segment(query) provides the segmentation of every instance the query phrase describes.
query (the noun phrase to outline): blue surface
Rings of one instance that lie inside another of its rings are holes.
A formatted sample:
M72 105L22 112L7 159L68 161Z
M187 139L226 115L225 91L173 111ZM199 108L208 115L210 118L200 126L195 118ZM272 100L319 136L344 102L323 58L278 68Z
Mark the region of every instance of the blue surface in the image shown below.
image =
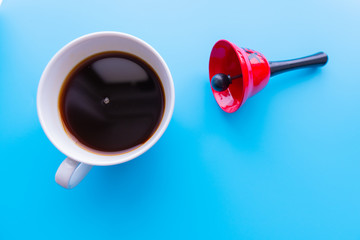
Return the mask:
M0 204L0 239L270 239L360 239L360 92L359 65L360 43L360 2L356 0L332 1L319 0L289 1L189 1L45 1L4 0L0 10L0 151L1 155L0 178L1 193ZM65 157L48 141L40 126L36 111L36 91L41 74L50 58L64 45L82 35L101 30L111 30L129 33L141 38L158 50L168 64L174 78L176 98L173 118L165 134L153 148L137 159L118 166L94 168L81 184L73 190L64 190L53 181L56 169ZM261 51L269 60L280 60L308 55L322 50L329 54L330 60L325 68L314 70L300 70L272 78L266 88L233 114L223 113L213 99L208 80L208 59L213 44L222 37L239 45Z

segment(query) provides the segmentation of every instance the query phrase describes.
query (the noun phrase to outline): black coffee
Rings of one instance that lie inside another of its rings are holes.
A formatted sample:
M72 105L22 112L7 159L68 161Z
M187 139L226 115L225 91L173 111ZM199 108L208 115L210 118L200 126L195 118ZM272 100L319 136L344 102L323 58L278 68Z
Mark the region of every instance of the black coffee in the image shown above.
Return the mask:
M59 108L62 119L69 132L81 143L90 148L107 152L112 152L125 150L143 143L149 139L158 127L163 115L165 104L164 91L159 78L155 71L143 60L135 56L120 52L104 52L92 56L84 60L75 67L67 77L61 90L59 98Z

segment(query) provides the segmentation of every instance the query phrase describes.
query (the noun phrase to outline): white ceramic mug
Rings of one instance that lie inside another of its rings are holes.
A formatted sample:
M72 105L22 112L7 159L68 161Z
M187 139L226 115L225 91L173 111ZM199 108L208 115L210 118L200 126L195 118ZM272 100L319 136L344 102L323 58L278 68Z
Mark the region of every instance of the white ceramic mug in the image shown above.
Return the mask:
M119 164L133 159L144 153L156 143L165 131L171 119L174 107L175 97L174 84L169 70L165 62L159 54L150 45L138 38L127 34L116 32L98 32L83 36L71 42L61 49L51 60L46 67L43 73L39 84L37 96L37 109L40 122L45 133L49 139L61 152L67 156L58 169L55 178L57 183L66 188L72 188L78 184L86 175L93 165L103 166ZM155 70L159 77L164 88L165 98L165 108L163 116L159 126L153 135L144 143L131 149L111 155L108 153L102 153L98 151L89 151L79 146L74 138L70 137L64 127L60 114L58 106L59 96L60 90L66 77L69 73L79 62L92 55L106 51L118 51L130 53L137 56L145 61Z

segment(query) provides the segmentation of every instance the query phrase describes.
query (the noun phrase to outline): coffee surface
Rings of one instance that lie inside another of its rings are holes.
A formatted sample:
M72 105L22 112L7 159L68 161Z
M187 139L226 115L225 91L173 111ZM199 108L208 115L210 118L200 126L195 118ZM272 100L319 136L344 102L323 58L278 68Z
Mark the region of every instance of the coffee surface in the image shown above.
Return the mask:
M107 152L113 152L125 150L146 142L156 130L160 123L163 115L165 104L164 91L159 78L154 70L140 58L121 52L104 52L87 58L76 66L67 77L60 92L59 109L64 124L69 132L82 144L92 149Z

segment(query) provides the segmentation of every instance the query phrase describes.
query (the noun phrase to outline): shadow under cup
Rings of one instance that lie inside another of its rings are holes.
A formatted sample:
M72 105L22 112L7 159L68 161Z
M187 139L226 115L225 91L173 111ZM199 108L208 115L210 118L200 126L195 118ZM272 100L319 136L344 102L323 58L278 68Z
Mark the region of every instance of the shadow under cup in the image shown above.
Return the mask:
M175 96L172 78L169 70L166 64L159 54L149 45L143 41L137 38L127 34L115 32L100 32L83 36L69 43L54 56L47 66L41 78L38 90L37 101L38 114L42 126L46 134L52 143L63 153L71 159L91 165L112 165L121 163L132 159L142 154L155 144L164 132L170 121L173 112ZM157 128L150 138L144 143L122 151L116 152L106 152L90 149L82 144L66 130L59 111L59 95L65 80L70 72L81 62L89 57L103 52L121 52L136 56L146 62L157 74L163 87L164 97L164 109L163 116Z

